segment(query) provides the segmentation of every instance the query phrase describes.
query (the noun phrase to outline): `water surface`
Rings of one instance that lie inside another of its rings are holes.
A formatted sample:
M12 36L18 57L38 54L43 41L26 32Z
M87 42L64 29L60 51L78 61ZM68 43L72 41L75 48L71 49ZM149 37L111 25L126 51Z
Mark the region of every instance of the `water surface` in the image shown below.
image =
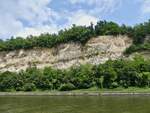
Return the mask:
M0 113L150 113L150 97L146 96L107 96L103 97L93 96L50 96L52 97L46 96L11 96L13 97L7 96L1 96L0 99Z

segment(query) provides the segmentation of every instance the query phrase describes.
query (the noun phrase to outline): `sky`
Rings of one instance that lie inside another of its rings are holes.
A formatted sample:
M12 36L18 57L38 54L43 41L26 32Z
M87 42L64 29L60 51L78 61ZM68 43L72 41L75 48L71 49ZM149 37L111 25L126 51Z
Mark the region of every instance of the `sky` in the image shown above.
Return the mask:
M118 23L119 24L133 25L146 21L150 18L150 0L0 0L0 39L8 39L12 36L17 37L17 36L26 37L30 35L38 36L42 33L56 33L61 29L68 28L72 26L72 24L89 26L92 21L95 25L97 21L102 20L113 21Z

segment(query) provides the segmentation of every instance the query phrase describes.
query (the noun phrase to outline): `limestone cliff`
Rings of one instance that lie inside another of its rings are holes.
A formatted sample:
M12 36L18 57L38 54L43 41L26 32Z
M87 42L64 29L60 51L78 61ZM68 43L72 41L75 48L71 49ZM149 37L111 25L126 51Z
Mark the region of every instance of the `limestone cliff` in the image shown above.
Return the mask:
M117 37L111 36L98 36L100 37L90 39L84 46L78 43L69 43L61 44L56 47L52 48L36 48L28 50L19 50L7 52L0 52L0 71L17 71L24 70L28 67L32 65L36 65L38 69L39 68L43 68L49 66L51 66L55 68L63 69L68 68L74 65L87 64L85 63L96 64L103 63L109 59L115 59L119 58L124 57L123 54L124 50L132 44L132 40L126 36L115 36Z

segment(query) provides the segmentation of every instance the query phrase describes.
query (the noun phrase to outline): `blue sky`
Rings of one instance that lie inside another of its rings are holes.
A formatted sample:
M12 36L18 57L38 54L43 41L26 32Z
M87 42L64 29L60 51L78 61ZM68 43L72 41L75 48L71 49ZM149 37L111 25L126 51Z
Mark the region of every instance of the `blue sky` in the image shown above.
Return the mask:
M150 0L1 0L0 3L0 39L6 39L11 37L12 36L20 36L25 37L29 35L38 35L42 33L46 33L47 32L52 33L56 32L61 29L68 28L73 24L82 25L89 25L92 21L95 25L98 20L103 20L114 21L120 24L134 25L141 22L147 21L150 17Z

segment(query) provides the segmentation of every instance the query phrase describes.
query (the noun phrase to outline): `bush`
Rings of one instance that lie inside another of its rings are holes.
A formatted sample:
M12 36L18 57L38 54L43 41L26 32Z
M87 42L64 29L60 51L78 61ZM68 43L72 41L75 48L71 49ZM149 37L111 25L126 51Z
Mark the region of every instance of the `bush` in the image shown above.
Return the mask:
M126 49L125 54L130 54L134 52L139 51L150 50L150 43L145 43L143 44L135 44L137 45L134 44L130 46L130 47Z
M35 84L31 83L26 83L24 86L24 91L35 91L36 89L36 88Z
M113 87L111 88L115 88L119 87L118 83L117 82L113 82L111 86Z
M1 40L0 41L0 51L8 51L20 49L30 49L36 47L46 47L50 48L62 43L73 42L82 43L80 44L85 44L90 38L99 36L100 35L115 35L113 36L120 35L126 35L132 38L135 45L136 46L140 45L138 44L143 44L144 41L146 36L150 34L150 20L147 22L145 22L141 24L136 25L133 27L124 25L120 26L120 25L114 22L104 21L99 21L94 27L92 23L91 26L85 27L87 26L78 26L74 25L69 29L60 30L58 33L59 34L42 34L39 36L28 36L27 38L17 37L16 38L10 37L12 38L5 41ZM137 50L135 47L130 47L131 50L129 50L130 54L133 50L133 52ZM142 47L140 48L144 48L146 47Z
M27 71L22 71L18 73L6 72L0 73L0 91L27 91L44 90L54 90L67 91L77 89L85 89L93 87L106 88L126 87L124 88L133 87L150 87L150 60L146 60L140 56L136 56L133 60L116 60L114 61L110 60L103 64L95 65L95 66L87 64L76 67L73 67L69 69L63 70L59 70L48 67L44 69L37 69L36 67L25 70Z
M61 91L68 91L76 89L75 88L75 86L74 85L70 83L65 83L67 84L62 84L59 89Z

